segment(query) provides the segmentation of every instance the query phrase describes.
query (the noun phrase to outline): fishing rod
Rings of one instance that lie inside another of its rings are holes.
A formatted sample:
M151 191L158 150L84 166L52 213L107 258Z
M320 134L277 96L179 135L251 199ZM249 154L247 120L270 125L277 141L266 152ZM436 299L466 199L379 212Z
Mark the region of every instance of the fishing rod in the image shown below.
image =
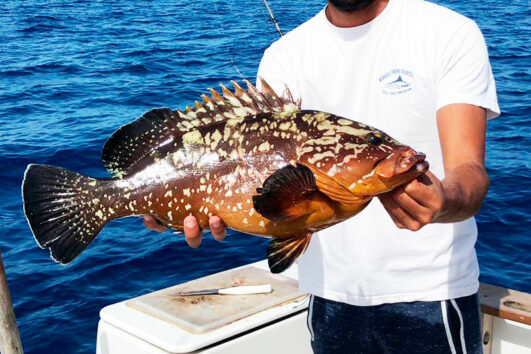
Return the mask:
M266 0L263 0L263 2L269 14L271 19L275 26L281 38L283 35L283 34L275 17L274 16L274 15Z
M266 0L262 0L268 12L271 19L275 26L277 31L281 37L284 36L277 21L270 7ZM216 12L219 25L224 37L228 39L228 36L223 25L222 26L221 17L217 4L217 0L211 0L214 6ZM235 62L232 55L230 48L226 51L228 52L229 60L235 70L243 80L244 77ZM262 9L262 13L264 17L266 17Z

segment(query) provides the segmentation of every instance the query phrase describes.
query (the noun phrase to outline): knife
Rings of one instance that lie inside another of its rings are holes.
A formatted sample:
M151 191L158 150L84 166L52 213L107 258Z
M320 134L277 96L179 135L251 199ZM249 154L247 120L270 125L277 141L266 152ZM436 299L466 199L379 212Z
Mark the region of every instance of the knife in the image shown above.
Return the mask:
M258 285L238 286L223 288L202 290L182 292L175 294L178 296L211 295L217 294L226 295L239 295L260 294L271 293L272 289L271 284L261 284L263 285Z

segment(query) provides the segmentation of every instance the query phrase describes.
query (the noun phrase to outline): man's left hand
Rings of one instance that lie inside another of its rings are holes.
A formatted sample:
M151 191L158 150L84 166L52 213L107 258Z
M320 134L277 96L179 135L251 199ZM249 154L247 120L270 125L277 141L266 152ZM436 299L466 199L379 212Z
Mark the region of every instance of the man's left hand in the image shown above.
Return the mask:
M443 208L445 198L444 190L441 182L432 172L428 171L416 179L392 191L379 196L381 202L397 226L402 229L408 229L412 231L416 231L428 224L434 221L441 212Z

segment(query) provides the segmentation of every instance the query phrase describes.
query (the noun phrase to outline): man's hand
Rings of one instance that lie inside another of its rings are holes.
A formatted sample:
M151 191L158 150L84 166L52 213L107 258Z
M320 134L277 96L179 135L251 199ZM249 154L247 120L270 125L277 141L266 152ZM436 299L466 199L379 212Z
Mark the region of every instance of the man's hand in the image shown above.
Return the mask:
M158 222L153 216L149 215L144 215L143 218L144 224L148 229L161 233L167 230L167 228Z
M197 220L194 216L188 215L184 220L184 229L185 239L189 246L196 249L201 244L202 238L202 231L199 227ZM226 233L226 229L220 217L216 216L212 216L209 220L210 229L212 234L217 241L222 241L225 237ZM159 232L163 232L167 230L166 227L158 223L154 217L150 215L144 215L144 223L147 228Z
M437 222L441 223L462 221L474 215L478 212L485 197L490 183L484 165L484 159L486 124L486 110L477 106L466 104L451 104L440 109L437 113L437 122L444 162L445 178L441 181L429 171L415 180L391 192L380 196L380 200L398 227L416 231L428 223Z
M407 229L415 231L432 222L437 218L443 208L445 197L441 181L429 171L409 183L379 197L381 202L397 226L402 229Z

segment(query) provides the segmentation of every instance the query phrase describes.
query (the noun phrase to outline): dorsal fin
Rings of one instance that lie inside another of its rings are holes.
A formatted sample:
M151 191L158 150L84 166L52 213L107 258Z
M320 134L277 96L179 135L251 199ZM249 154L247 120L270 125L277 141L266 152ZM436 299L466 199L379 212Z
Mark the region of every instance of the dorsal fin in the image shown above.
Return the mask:
M102 153L102 158L105 168L116 177L124 177L137 162L149 156L153 158L164 158L167 153L171 152L167 145L174 142L177 138L192 130L219 123L229 119L258 115L256 114L300 110L300 104L294 102L289 92L279 98L265 81L262 79L263 94L247 80L243 80L247 86L247 92L233 80L234 93L221 84L222 95L210 88L211 96L202 95L203 103L196 101L192 107L187 106L184 111L179 110L173 111L168 108L159 108L151 110L132 122L119 128L105 143Z

